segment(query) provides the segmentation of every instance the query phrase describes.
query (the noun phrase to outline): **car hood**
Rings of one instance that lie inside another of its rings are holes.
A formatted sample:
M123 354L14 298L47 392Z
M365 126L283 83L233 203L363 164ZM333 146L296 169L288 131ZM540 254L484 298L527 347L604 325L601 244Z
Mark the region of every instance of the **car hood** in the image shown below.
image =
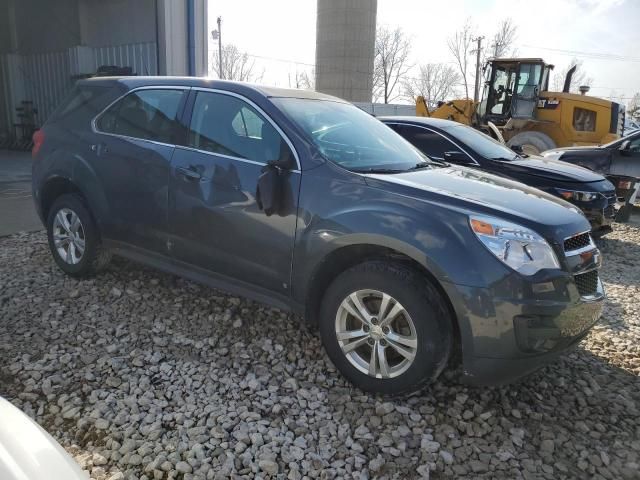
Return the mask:
M601 146L574 146L570 147L562 147L551 149L541 153L542 156L545 156L550 153L562 152L573 151L600 151L604 148Z
M547 179L559 181L565 181L573 183L580 183L595 182L604 180L603 176L585 168L565 162L556 160L552 158L546 158L538 156L530 156L522 159L502 162L504 172L507 174L531 175Z
M87 472L83 472L66 451L45 431L25 414L18 409L9 402L0 397L0 479L7 480L41 479L54 480L86 480L90 477Z
M384 182L386 189L395 189L400 193L450 206L455 206L463 210L499 216L526 224L533 222L543 230L556 226L566 226L576 231L589 229L589 224L581 213L573 206L564 200L518 182L473 169L456 166L414 171L397 174L367 174L368 183Z

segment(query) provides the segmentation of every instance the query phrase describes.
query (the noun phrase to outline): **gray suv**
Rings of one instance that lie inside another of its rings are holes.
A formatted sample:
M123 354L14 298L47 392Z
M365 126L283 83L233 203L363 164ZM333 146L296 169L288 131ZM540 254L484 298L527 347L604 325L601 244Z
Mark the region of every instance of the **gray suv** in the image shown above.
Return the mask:
M58 266L69 275L84 276L100 270L114 254L297 313L318 328L329 357L346 378L363 390L386 393L412 392L436 378L450 360L461 361L463 374L474 384L505 382L531 372L581 340L600 315L604 293L598 274L601 257L589 234L590 224L573 206L541 191L482 172L429 159L385 125L343 100L316 93L194 78L133 77L83 80L34 137L33 191L37 209L47 229L51 252Z

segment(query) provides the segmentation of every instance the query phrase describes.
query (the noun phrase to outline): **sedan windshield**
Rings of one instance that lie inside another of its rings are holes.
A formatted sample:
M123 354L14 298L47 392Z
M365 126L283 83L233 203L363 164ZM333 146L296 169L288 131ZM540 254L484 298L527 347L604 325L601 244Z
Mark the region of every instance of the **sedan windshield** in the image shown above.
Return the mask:
M363 172L392 173L410 170L429 165L429 160L399 135L378 120L351 104L325 100L290 98L276 98L272 101L304 131L326 159L352 171Z
M624 142L628 140L633 140L640 139L640 132L634 132L630 134L625 136L624 136L609 143L602 145L603 148L618 149L622 144Z
M456 125L451 127L447 127L445 131L476 152L482 157L495 160L509 161L521 158L509 148L485 134L471 127L464 125Z

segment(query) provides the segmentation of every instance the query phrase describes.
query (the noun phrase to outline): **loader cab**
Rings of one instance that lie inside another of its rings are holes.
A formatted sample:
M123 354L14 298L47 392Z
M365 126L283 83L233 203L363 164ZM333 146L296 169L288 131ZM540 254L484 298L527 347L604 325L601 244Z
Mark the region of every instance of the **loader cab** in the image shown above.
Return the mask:
M485 81L483 96L478 111L480 124L485 124L489 121L499 126L505 125L509 119L534 119L539 93L548 89L549 73L553 66L545 64L542 59L490 59L484 67Z

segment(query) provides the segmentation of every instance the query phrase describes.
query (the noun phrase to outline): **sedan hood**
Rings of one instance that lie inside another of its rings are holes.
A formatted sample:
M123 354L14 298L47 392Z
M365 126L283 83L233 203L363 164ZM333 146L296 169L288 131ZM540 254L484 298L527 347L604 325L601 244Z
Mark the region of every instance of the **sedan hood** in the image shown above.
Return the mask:
M596 182L604 180L603 176L585 168L550 158L545 158L537 156L529 156L529 157L511 161L502 162L505 173L511 172L516 175L531 175L557 181L564 181L574 183L579 183Z
M397 174L367 174L367 182L373 186L377 182L384 182L385 189L395 189L400 193L473 212L499 216L525 224L532 222L539 226L539 230L549 231L549 227L562 226L574 231L589 230L589 224L582 214L568 202L539 190L511 180L486 173L478 170L455 166L415 171Z
M50 480L85 480L89 477L88 473L82 471L67 452L45 431L25 414L18 409L9 402L0 397L0 479L5 480L45 479Z
M541 153L543 157L551 153L558 153L570 151L579 151L581 152L593 150L594 151L600 151L604 148L600 146L574 146L570 147L564 147L551 149Z

